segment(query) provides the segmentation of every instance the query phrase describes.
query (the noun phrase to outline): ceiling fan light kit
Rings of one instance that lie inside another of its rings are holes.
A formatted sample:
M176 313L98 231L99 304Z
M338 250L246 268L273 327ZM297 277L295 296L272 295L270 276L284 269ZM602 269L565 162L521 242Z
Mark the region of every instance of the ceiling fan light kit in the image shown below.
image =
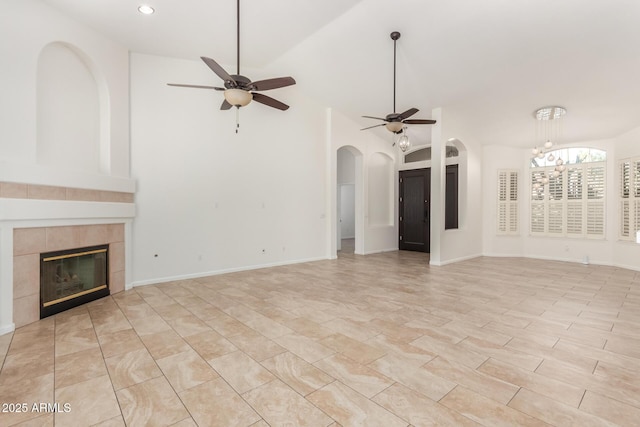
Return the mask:
M398 140L394 145L397 143L403 152L410 148L411 145L407 133L407 124L435 124L436 120L426 119L408 119L419 111L417 108L411 108L401 113L396 113L396 42L401 36L400 32L394 31L389 35L394 43L394 48L393 97L393 112L382 118L370 116L364 116L362 117L383 121L384 123L367 127L360 130L366 130L382 126L385 126L387 130L395 134L401 135Z
M214 59L206 57L200 57L203 61L215 74L223 80L224 87L168 83L169 86L173 86L206 89L211 89L224 92L224 100L220 108L222 110L227 110L234 106L238 109L248 105L252 100L257 102L283 111L287 110L289 106L277 100L263 94L256 92L270 90L295 85L296 81L291 77L282 77L263 80L253 82L248 78L240 74L240 0L237 1L237 73L233 75L228 74ZM237 121L236 126L236 134L238 131L239 123Z
M253 98L252 94L250 92L240 89L232 88L224 90L224 97L227 102L233 106L238 108L243 107L249 104Z

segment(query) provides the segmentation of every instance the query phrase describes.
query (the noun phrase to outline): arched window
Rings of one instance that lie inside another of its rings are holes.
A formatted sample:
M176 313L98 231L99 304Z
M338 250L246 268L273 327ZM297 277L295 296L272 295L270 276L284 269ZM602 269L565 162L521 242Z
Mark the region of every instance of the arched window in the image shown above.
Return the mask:
M556 150L547 154L542 158L536 157L531 159L530 182L531 187L530 230L532 235L564 237L604 238L605 224L606 152L598 149L581 147Z

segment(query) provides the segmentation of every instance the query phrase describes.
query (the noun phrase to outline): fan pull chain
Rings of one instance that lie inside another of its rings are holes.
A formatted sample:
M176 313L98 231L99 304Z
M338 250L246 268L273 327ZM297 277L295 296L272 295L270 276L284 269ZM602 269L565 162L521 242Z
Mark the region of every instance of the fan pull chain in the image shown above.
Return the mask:
M236 107L236 128L235 133L238 134L239 130L239 107Z

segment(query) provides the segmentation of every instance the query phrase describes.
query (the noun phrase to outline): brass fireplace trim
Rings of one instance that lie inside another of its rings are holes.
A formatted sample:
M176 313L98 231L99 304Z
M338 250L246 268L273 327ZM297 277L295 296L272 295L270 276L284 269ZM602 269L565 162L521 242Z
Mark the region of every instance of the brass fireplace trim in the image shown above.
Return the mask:
M42 261L46 261L44 262L75 257L100 253L106 253L108 249L98 249L100 250L95 250L78 253L74 253L65 255L54 256L54 257L43 258Z
M44 303L43 302L43 307L48 307L58 303L62 302L98 291L107 288L107 285L102 285L97 287L80 292L61 298L51 301Z

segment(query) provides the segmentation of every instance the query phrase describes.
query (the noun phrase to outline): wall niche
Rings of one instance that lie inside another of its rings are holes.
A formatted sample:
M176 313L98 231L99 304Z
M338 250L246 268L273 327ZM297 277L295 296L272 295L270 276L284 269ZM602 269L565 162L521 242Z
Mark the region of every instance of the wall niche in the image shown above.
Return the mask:
M108 129L106 83L97 75L96 68L87 55L72 45L60 42L53 42L43 48L38 59L37 80L37 164L61 171L95 173L108 173L108 163L103 148L108 146L108 135L103 134Z

